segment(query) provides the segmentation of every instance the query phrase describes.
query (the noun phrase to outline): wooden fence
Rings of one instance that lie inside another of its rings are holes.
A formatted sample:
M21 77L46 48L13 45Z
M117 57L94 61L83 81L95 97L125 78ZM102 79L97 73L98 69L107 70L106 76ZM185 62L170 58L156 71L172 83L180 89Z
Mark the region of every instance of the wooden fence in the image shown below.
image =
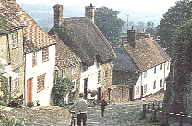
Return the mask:
M165 121L165 125L168 125L169 123L169 118L173 118L176 117L178 119L179 123L180 126L182 126L184 122L184 118L185 118L185 122L190 123L192 123L192 119L191 115L188 115L183 112L175 113L171 113L164 111L162 111L163 109L162 101L156 101L154 102L150 102L147 104L143 104L142 118L149 118L145 115L147 115L147 113L151 113L151 122L157 122L160 120L157 120L157 112L162 113L160 114L164 115Z

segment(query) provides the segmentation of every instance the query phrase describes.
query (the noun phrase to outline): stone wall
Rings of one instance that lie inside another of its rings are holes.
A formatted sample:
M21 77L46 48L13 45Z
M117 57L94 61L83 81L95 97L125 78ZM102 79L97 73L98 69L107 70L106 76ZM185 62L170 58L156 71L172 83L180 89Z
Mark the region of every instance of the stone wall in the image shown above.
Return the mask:
M110 102L113 103L119 103L123 102L124 103L130 101L129 94L129 86L126 86L116 85L114 89L111 90L111 98Z

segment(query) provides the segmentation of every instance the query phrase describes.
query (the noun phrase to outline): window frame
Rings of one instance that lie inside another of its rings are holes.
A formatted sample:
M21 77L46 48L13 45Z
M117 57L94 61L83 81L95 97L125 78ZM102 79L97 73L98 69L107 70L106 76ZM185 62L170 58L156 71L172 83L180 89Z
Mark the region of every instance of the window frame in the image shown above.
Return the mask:
M36 66L37 64L37 52L35 51L33 52L32 53L32 67Z
M156 65L154 68L154 75L157 71L156 70Z
M45 75L47 74L45 73L37 77L37 93L41 92L45 88ZM41 79L42 78L43 79L43 84L40 84L44 86L39 87L39 79ZM43 78L42 77L43 77Z
M12 37L12 48L17 48L18 46L18 32L17 31L13 31L15 32L11 33Z
M50 61L49 60L49 47L46 47L42 49L42 62Z
M154 80L153 83L153 90L157 89L156 88L156 80Z

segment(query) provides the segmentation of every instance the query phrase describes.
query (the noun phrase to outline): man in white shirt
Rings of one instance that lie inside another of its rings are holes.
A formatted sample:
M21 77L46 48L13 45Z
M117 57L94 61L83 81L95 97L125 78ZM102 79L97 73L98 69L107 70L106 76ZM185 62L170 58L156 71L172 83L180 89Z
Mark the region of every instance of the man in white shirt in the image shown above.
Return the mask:
M83 99L84 95L83 93L79 93L79 98L72 106L69 110L75 109L74 110L76 111L77 115L77 125L80 126L81 126L81 119L83 119L83 126L86 126L87 114L86 115L87 111L87 101Z

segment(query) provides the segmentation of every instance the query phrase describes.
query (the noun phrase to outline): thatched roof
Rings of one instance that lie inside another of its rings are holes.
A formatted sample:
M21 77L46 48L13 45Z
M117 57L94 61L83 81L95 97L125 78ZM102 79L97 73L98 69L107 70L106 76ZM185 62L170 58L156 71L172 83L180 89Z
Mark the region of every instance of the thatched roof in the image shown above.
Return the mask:
M64 42L77 56L81 58L82 62L89 66L94 64L94 61L95 55L101 63L104 63L112 60L115 56L111 46L107 40L103 35L96 25L91 21L88 19L84 17L75 17L73 18L65 18L64 21L62 29L63 29L63 32L60 32L53 27L49 33L50 35L52 34L59 33L59 36Z

